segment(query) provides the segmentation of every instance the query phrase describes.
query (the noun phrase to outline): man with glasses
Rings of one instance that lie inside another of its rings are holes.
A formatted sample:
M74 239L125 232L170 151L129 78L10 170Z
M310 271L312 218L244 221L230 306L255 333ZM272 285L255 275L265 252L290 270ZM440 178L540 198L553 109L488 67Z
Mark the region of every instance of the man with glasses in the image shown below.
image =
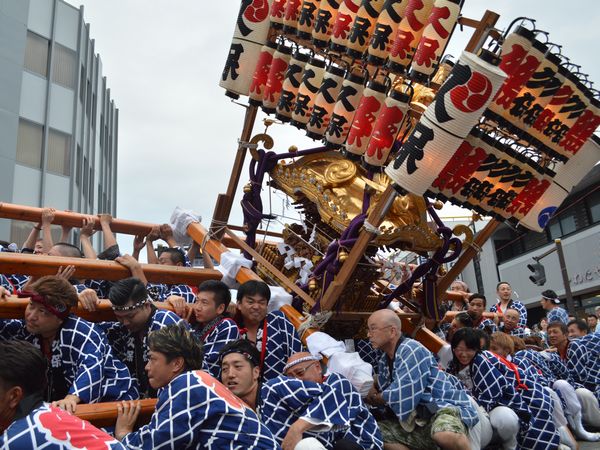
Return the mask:
M117 322L103 322L98 325L104 330L110 344L118 358L126 364L132 376L137 379L142 397L152 397L156 395L156 391L149 384L147 374L144 368L148 361L147 337L150 332L171 324L186 323L173 312L157 309L151 302L144 284L139 278L131 277L114 283L109 293L109 297Z
M391 450L411 448L427 450L438 446L444 449L462 449L469 448L469 430L478 423L478 415L467 394L463 389L459 389L453 379L439 368L431 352L418 342L401 336L401 322L396 313L390 310L378 310L368 318L368 335L373 346L384 352L379 362L379 371L376 380L377 384L367 396L366 401L374 406L386 409L378 423L387 449Z

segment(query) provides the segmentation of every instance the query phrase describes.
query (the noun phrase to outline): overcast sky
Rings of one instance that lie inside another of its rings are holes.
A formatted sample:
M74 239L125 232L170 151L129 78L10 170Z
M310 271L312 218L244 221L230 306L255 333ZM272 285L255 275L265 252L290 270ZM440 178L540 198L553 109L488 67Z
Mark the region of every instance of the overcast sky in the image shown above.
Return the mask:
M244 108L231 102L218 83L228 51L240 2L235 0L208 1L204 0L66 0L76 6L83 4L85 21L90 24L91 35L103 63L103 72L119 111L119 155L117 216L124 219L158 223L167 222L175 206L198 211L209 224L217 194L226 190L243 122ZM497 28L505 28L515 17L524 16L537 18L537 27L550 32L550 41L563 45L563 53L590 75L590 79L600 83L600 64L597 57L600 40L600 2L589 0L566 1L545 0L466 0L462 15L479 20L488 7L501 15ZM276 151L283 151L293 144L302 149L318 145L290 125L271 126ZM447 51L457 57L472 33L472 29L456 30ZM230 223L241 223L241 210L236 199ZM275 196L272 210L279 215L282 211L282 199ZM260 112L254 132L263 131L262 120L265 116ZM245 170L241 177L240 190L248 178Z

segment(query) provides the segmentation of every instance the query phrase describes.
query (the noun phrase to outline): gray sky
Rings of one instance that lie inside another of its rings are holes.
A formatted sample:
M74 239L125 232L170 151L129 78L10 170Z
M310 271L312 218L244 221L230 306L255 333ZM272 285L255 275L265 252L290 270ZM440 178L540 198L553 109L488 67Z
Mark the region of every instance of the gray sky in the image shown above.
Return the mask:
M159 223L167 222L175 206L194 210L202 214L204 223L210 222L217 194L226 190L243 121L244 108L229 101L218 82L228 51L240 2L235 0L221 0L213 3L206 0L66 0L75 5L83 4L85 18L103 63L103 71L119 111L119 129L118 218ZM466 0L462 15L479 20L488 7L501 15L498 28L505 28L515 17L524 16L537 18L537 27L550 32L550 41L563 45L563 53L590 75L590 79L600 83L600 64L597 57L600 40L600 3L596 0L559 1L555 0ZM275 149L281 152L293 144L302 149L319 145L289 125L272 126L269 131L275 139ZM447 51L457 57L473 31L466 27L462 32L457 28ZM236 199L230 223L241 224L241 210ZM282 213L282 198L273 197L273 212ZM263 131L262 120L265 116L260 112L254 132ZM241 186L247 181L246 171L242 173Z

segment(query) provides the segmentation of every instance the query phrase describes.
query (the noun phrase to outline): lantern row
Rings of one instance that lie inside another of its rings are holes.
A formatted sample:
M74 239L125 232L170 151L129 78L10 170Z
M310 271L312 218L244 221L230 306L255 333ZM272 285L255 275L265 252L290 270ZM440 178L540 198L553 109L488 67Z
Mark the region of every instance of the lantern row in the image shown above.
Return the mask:
M557 55L550 53L547 46L536 39L532 31L519 26L514 32L507 36L502 46L500 67L508 76L491 104L487 115L512 132L548 154L564 162L577 153L600 124L600 102L575 74L566 69Z

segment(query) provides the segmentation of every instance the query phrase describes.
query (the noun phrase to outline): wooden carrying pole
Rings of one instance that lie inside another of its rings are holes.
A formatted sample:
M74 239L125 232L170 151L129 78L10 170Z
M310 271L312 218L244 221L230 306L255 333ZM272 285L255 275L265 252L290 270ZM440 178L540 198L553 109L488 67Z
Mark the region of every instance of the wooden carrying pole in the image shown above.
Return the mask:
M42 212L42 208L33 207L8 203L0 203L0 218L33 222L37 223L41 222ZM110 225L111 229L114 233L118 233L132 235L147 235L151 230L155 224L113 218ZM62 225L79 228L83 226L83 219L89 217L95 217L94 229L101 230L100 221L98 216L92 216L74 212L60 211L55 211L54 216L53 225ZM227 237L224 242L228 247L237 248L235 242Z
M111 427L115 425L118 409L118 405L122 402L102 402L104 403L86 404L80 404L76 406L75 415L81 419L88 421L97 427ZM157 402L157 398L150 398L139 400L141 407L140 415L138 419L138 423L148 423L155 410Z
M2 252L0 256L0 273L9 274L19 274L35 276L55 275L60 267L71 265L75 267L74 279L94 279L114 281L132 276L128 268L114 261L96 260L81 258L59 257ZM197 285L206 280L219 280L222 276L219 271L211 269L199 269L153 264L141 264L142 269L148 281L157 283Z
M89 311L81 307L81 305L71 310L72 313L82 318L91 322L114 321L116 320L111 304L110 300L101 300L96 306L96 311ZM9 297L7 301L0 301L0 319L23 319L25 310L30 301L26 298ZM171 305L164 302L153 302L153 305L160 309L174 311Z

